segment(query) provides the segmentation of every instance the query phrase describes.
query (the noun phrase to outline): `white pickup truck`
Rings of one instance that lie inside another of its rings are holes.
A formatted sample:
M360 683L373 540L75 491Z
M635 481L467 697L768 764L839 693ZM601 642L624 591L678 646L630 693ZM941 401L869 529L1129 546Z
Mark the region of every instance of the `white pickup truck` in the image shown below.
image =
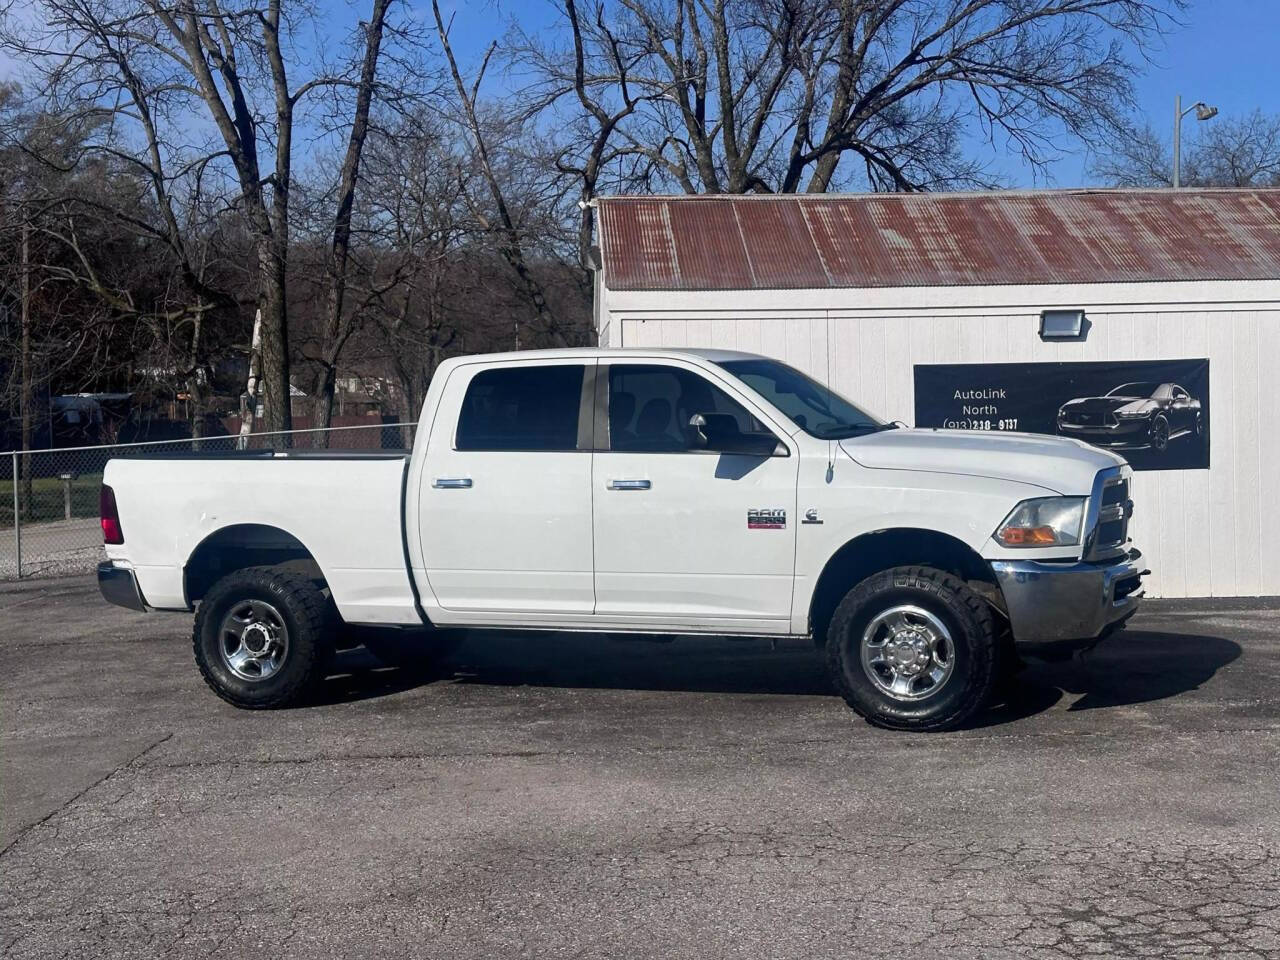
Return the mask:
M1130 470L1121 458L1074 440L1028 435L905 429L884 423L805 375L773 359L728 351L583 349L466 357L444 362L430 384L411 453L271 452L114 459L105 468L102 519L107 556L97 575L105 599L138 610L195 610L194 653L201 672L216 694L242 708L276 707L295 701L323 674L342 626L402 628L429 652L441 628L504 628L812 639L825 648L833 683L852 708L877 726L923 730L954 728L980 709L1019 654L1094 642L1133 615L1141 598L1142 557L1129 541Z

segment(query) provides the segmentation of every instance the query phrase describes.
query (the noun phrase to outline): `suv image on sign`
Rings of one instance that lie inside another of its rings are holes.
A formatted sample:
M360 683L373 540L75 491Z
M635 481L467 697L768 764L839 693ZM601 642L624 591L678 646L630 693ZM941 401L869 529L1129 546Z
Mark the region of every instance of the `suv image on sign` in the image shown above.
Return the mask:
M270 451L113 459L106 466L101 507L107 560L98 570L105 599L136 610L194 610L193 650L197 666L214 693L240 708L275 708L298 702L325 675L334 649L355 639L381 658L442 656L459 628L809 639L824 650L833 685L855 711L880 726L914 730L952 729L980 710L1023 655L1091 644L1122 625L1139 607L1145 565L1129 538L1131 470L1119 455L1053 436L900 429L873 416L798 370L770 358L719 350L577 349L452 358L439 365L425 398L413 449L405 452Z
M1061 435L1080 439L1095 445L1119 449L1165 451L1173 440L1186 436L1202 437L1204 426L1201 403L1179 385L1170 383L1135 382L1120 385L1101 397L1077 398L1064 403L1058 413L1058 431Z

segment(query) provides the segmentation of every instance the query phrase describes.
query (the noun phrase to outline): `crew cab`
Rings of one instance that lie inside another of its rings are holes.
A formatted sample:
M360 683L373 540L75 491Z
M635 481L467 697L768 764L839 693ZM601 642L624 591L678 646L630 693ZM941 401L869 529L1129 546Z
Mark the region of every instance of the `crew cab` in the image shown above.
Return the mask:
M834 685L852 708L875 725L904 729L949 729L981 709L1019 655L1092 643L1134 614L1141 596L1142 558L1128 538L1131 474L1123 459L1079 441L1039 435L908 429L882 421L806 375L774 359L729 351L581 349L475 356L446 360L430 382L411 453L280 451L113 459L105 468L102 517L107 559L97 573L106 599L137 610L195 610L194 653L203 677L218 696L245 709L294 703L323 675L339 636L362 630L374 652L397 629L427 655L458 627L811 639L824 649Z

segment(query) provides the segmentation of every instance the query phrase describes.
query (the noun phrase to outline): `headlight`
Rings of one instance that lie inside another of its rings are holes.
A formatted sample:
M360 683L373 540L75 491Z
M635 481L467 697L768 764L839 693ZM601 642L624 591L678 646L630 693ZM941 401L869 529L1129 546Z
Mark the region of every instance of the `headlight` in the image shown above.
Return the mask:
M1019 503L993 533L993 538L1002 545L1008 547L1043 547L1079 545L1084 514L1084 497L1048 497L1028 500Z
M1135 410L1121 410L1116 412L1117 417L1123 419L1136 419L1149 417L1152 412L1150 408L1142 408Z

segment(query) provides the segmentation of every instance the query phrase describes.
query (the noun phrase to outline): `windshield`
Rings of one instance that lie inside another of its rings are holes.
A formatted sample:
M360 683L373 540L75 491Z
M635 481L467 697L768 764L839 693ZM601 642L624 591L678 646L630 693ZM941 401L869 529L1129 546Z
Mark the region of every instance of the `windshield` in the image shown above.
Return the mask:
M841 439L892 428L857 407L819 382L780 362L761 358L721 361L720 366L752 388L806 432L819 439Z
M1156 393L1160 385L1155 383L1136 382L1121 385L1110 391L1107 395L1117 397L1141 397L1150 398Z

